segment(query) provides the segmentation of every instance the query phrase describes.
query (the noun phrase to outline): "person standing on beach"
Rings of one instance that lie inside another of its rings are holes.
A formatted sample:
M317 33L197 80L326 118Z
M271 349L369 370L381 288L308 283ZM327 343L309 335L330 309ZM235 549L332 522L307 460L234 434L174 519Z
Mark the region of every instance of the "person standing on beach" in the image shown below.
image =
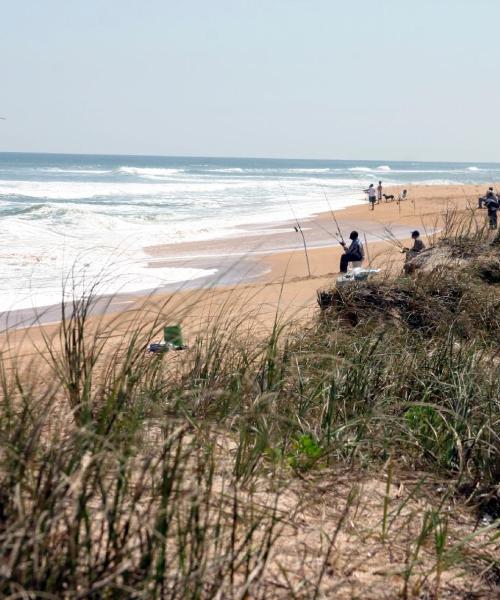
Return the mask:
M358 262L364 260L364 250L362 244L359 239L359 235L357 231L352 231L349 237L351 241L351 243L348 248L344 241L340 242L344 249L344 253L341 257L340 264L340 273L346 273L347 271L349 261L350 262Z
M383 190L382 181L379 181L377 188L377 205L382 200L382 196Z
M376 190L373 184L370 184L368 188L363 191L368 194L368 199L371 206L371 210L374 210L374 206L376 201Z

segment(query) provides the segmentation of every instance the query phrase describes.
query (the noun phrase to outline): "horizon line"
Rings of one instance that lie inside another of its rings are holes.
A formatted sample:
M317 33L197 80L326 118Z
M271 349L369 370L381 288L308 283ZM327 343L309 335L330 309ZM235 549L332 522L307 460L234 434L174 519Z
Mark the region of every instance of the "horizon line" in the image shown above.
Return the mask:
M385 162L412 163L420 163L437 164L441 163L470 164L472 165L476 163L500 165L500 162L478 160L474 161L444 160L391 159L387 158L367 159L353 158L338 159L340 158L304 158L253 156L232 156L191 154L141 154L111 153L107 152L101 153L67 152L16 151L8 151L0 150L0 155L8 154L23 155L76 156L89 157L94 156L139 158L177 158L196 159L200 158L217 159L244 160L294 161L327 162Z

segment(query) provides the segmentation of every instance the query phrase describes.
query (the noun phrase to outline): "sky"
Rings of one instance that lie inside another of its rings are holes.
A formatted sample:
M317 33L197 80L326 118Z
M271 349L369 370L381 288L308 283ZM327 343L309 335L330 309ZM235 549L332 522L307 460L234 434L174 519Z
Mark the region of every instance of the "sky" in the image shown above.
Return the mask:
M0 27L0 117L0 151L139 154L156 155L463 161L500 161L500 1L494 0L133 0L2 0Z

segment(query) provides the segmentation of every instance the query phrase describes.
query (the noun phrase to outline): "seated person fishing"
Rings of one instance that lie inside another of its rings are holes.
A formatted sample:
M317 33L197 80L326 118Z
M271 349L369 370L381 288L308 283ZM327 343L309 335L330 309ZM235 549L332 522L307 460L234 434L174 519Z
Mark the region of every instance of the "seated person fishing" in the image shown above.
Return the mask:
M346 273L347 271L349 261L350 262L359 262L363 261L364 257L364 252L362 244L359 239L358 231L352 231L349 237L351 241L351 243L348 248L346 244L343 240L339 243L344 247L344 253L341 257L340 264L340 273Z
M406 262L412 259L426 247L423 242L420 238L420 234L418 230L416 230L411 232L411 236L414 242L412 248L403 248L402 251L406 253Z

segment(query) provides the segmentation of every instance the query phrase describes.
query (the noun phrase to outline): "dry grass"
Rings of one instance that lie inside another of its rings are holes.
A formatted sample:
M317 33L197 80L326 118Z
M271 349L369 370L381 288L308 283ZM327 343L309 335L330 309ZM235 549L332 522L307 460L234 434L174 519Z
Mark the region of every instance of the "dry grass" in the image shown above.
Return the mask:
M293 331L277 318L272 333L264 338L250 330L247 315L229 318L223 306L211 326L184 353L149 356L144 349L168 318L168 305L142 328L133 322L119 345L97 326L88 327L93 295L69 305L57 339L46 339L45 358L51 377L40 380L35 369L18 366L8 347L2 354L0 420L0 596L8 598L432 598L489 598L498 593L499 569L500 399L498 393L499 291L498 282L499 246L468 212L465 217L447 214L441 238L415 274L331 291L331 305L309 327Z

